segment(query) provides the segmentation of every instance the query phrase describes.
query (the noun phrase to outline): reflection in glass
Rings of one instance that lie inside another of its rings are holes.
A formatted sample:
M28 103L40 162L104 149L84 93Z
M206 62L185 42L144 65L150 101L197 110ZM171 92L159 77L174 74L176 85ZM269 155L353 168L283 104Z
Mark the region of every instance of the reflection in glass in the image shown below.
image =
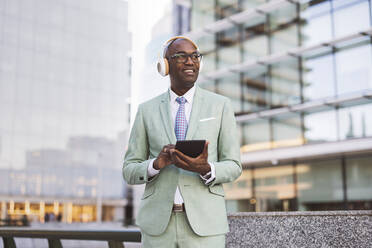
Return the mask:
M263 119L262 120L252 121L253 122L243 123L242 126L242 136L243 134L242 141L241 152L247 152L264 149L268 149L271 148L270 135L270 125L269 120Z
M296 8L296 4L295 4L288 2L283 2L283 5L279 8L275 9L275 11L271 12L270 15L270 29L273 30L282 29L296 22L297 13Z
M103 198L123 199L124 185L120 171L127 133L128 105L125 99L129 96L128 85L129 81L127 53L130 47L127 28L127 3L119 0L102 3L77 2L68 6L59 2L53 3L46 1L34 0L31 5L26 1L11 1L4 5L13 7L17 12L5 14L0 12L0 33L1 37L0 54L0 177L1 186L0 193L9 202L12 196L44 197L45 202L37 203L37 221L44 221L44 211L50 207L50 202L68 197L69 201L85 199L96 200L100 188ZM31 213L34 206L23 202L23 207L30 205ZM110 189L104 189L103 183L109 185ZM68 215L65 220L72 220L72 215ZM15 202L15 209L21 203ZM100 168L104 168L104 172L100 173ZM94 214L90 213L92 219Z
M266 0L240 0L240 4L242 9L245 10L260 6L261 5L268 1Z
M223 19L232 15L238 12L239 11L238 4L238 0L217 0L218 4L216 10L219 19Z
M301 102L300 91L301 88L300 85L299 60L293 58L276 64L272 66L271 75L271 86L272 100L271 105L275 108L290 105L296 104Z
M238 27L233 27L233 28L226 30L222 32L217 35L217 42L219 46L218 53L218 68L224 68L231 65L237 64L241 62L241 52L239 42L239 35L240 35Z
M294 167L290 165L284 166L265 168L259 168L254 170L255 190L256 202L256 211L260 212L263 211L286 211L293 210L295 201L295 188L293 180Z
M267 70L262 68L256 68L256 71L251 71L248 73L244 73L243 82L243 112L249 113L269 108L270 104L270 100L269 85L268 79Z
M322 42L327 41L332 39L331 18L330 10L331 6L331 1L312 1L311 5L307 6L305 10L301 12L301 17L303 25L301 27L301 38L302 45L307 46L318 44Z
M333 2L334 11L335 31L335 36L339 37L352 34L356 32L370 28L370 22L369 5L368 0L338 0Z
M371 155L366 157L354 158L350 158L346 159L346 171L347 179L346 177L347 192L347 196L349 201L353 201L372 200L372 186L371 182L372 174L372 170L371 163L372 159ZM361 203L361 205L353 208L354 209L372 209L371 201L367 207L367 205L363 206L366 203Z
M273 143L272 147L275 148L280 147L301 145L303 144L302 131L302 124L301 119L299 114L289 114L291 115L275 118L274 118L272 122L273 136Z
M299 164L296 166L298 195L298 210L302 211L313 210L311 211L322 210L330 210L343 209L343 194L341 166L341 160L328 160L324 161Z
M339 115L340 135L340 139L359 138L372 136L372 104L366 104L362 105L339 109Z
M328 111L306 114L304 117L304 135L306 143L319 143L333 141L337 141L337 130L336 113L333 109L332 111Z
M191 16L192 14L191 23L191 29L193 30L197 30L197 29L202 27L215 21L215 0L206 0L202 1L196 0L192 0L192 11Z
M231 74L230 76L220 79L217 84L217 92L222 95L227 96L230 100L233 106L234 112L241 112L241 93L239 79L239 74Z
M215 37L212 35L208 35L196 40L196 44L198 44L198 47L200 51L203 55L203 67L201 71L200 70L201 75L207 72L213 71L217 69L216 60L216 48Z
M343 94L372 88L372 53L370 44L368 44L352 48L346 50L340 51L335 55L336 57L337 84L338 94Z
M240 62L241 58L240 46L237 44L236 44L232 46L227 46L219 49L218 52L218 68L220 69L224 69L229 66L237 64Z
M248 61L252 60L257 59L261 56L267 55L268 53L269 46L268 44L268 40L267 36L263 35L255 35L255 36L251 38L244 41L243 44L243 49L244 53L243 55L244 61Z
M227 201L227 212L234 212L251 211L253 207L250 203L250 200L252 196L252 170L248 169L242 171L242 173L240 177L235 181L231 183L224 184L225 198Z
M318 57L309 59L303 59L302 67L304 80L303 91L305 101L334 96L335 94L335 85L334 74L333 59L333 55L328 54L323 56Z

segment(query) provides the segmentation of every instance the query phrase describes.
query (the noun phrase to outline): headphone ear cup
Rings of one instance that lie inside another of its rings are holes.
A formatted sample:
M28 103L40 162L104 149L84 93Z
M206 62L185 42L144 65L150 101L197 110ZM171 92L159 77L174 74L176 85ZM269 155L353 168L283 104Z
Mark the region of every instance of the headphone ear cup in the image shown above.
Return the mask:
M163 58L164 63L164 67L165 75L163 76L167 76L169 73L169 64L167 59L165 58Z
M169 71L169 66L168 62L166 58L159 58L159 59L157 63L157 69L160 75L164 77L168 75Z

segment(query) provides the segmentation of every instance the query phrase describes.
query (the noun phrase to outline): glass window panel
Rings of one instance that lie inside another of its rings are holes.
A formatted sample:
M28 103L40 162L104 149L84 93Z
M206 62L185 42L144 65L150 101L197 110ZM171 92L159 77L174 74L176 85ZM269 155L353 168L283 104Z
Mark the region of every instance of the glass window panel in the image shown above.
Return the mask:
M0 131L6 132L10 132L13 130L14 116L14 110L15 106L13 104L3 103L0 100L0 114L1 118L0 125ZM1 156L1 151L0 154Z
M333 59L333 55L329 54L327 55L318 57L306 60L304 58L302 67L303 72L304 84L303 88L305 101L306 101L333 96L335 95L335 87Z
M301 33L302 43L304 46L308 46L321 43L322 42L327 41L332 39L332 30L330 10L331 5L331 1L318 1L316 4L309 6L301 13L301 17L303 20L303 24L301 27Z
M347 35L363 30L370 29L370 21L369 4L367 0L361 1L339 0L337 1L333 1L334 6L335 36L339 37Z
M196 40L196 44L197 44L200 51L203 55L203 67L201 71L201 74L212 71L216 70L217 66L216 61L216 47L215 36L213 35L208 35Z
M3 37L4 37L2 41L3 44L9 45L13 47L17 47L18 43L18 38L19 32L18 27L19 19L14 17L15 16L3 15L2 17L3 21L2 32Z
M235 181L231 183L223 184L224 189L225 193L225 197L228 202L227 205L227 212L237 212L252 211L252 204L249 202L252 197L252 169L245 169L240 177Z
M224 188L226 197L226 199L230 200L235 199L248 199L252 197L252 170L243 170L242 174L241 175L238 179L231 183L223 184Z
M218 68L224 68L227 66L236 64L240 62L241 62L241 48L238 42L239 42L239 31L237 27L236 27L229 29L217 35L218 39L217 41L219 45L218 54Z
M0 61L0 68L1 74L3 74L7 77L6 80L3 77L5 76L1 75L1 81L5 80L5 81L9 83L14 81L17 69L17 58L16 54L18 53L17 47L11 45L5 44L0 44L0 50L1 54Z
M273 148L279 147L292 146L301 145L303 144L302 131L302 126L301 119L299 114L293 114L286 116L282 117L274 118L272 123L273 135Z
M347 193L348 201L372 200L372 186L371 182L372 174L372 169L371 165L372 157L368 156L369 157L351 158L346 159L346 177Z
M200 71L201 75L202 75L206 73L215 71L217 66L216 59L216 52L211 52L204 54L202 59L203 61L202 70Z
M27 77L27 79L30 83L32 79L31 78L33 71L33 54L34 54L32 50L28 49L19 48L19 51L17 59L17 72L19 76L23 75L22 76Z
M298 60L293 58L276 64L272 66L271 77L271 81L272 101L271 103L273 107L281 107L294 104L300 103L301 100L300 95L300 85L299 68L299 64Z
M197 30L202 27L215 21L215 0L204 0L206 1L193 0L192 3L192 10L191 17L192 15L191 22L191 29L193 30Z
M267 2L267 0L240 0L240 4L242 9L245 10L260 6L261 5Z
M339 109L339 115L340 135L340 139L344 139L360 137L365 137L372 136L372 104L367 104L363 105L344 108Z
M266 69L262 70L257 67L257 74L251 71L244 74L243 83L243 112L253 112L265 109L270 106L270 97L268 77Z
M7 168L11 168L12 164L12 159L11 161L13 150L13 132L11 131L7 131L3 129L0 129L0 169Z
M287 28L286 29L277 31L272 34L271 45L271 52L272 54L279 53L283 53L298 46L299 45L297 25L292 25Z
M11 194L10 193L9 189L10 179L10 171L7 169L2 169L1 161L1 157L0 160L0 179L2 186L0 188L0 194L7 195Z
M217 3L217 8L216 10L220 20L221 19L222 19L237 13L239 11L238 6L238 0L218 0Z
M298 203L299 205L298 210L302 211L313 210L330 210L343 209L343 205L341 203L343 199L342 174L341 169L341 160L328 160L326 161L320 161L298 164L296 167L298 195Z
M240 57L241 54L239 45L235 45L230 47L225 47L218 50L218 68L224 69L225 68L232 65L237 64L240 62Z
M261 119L263 120L258 120L249 122L242 124L243 128L242 133L243 134L242 141L243 143L241 149L242 152L247 152L264 149L268 149L271 148L270 137L270 125L269 120Z
M295 188L293 179L294 169L292 165L287 165L285 166L281 166L255 169L254 172L255 187L256 205L256 211L260 212L269 211L286 211L293 210L294 206L295 198Z
M217 85L217 93L225 96L229 98L233 106L234 112L241 112L241 101L240 78L238 74L231 74L230 76L222 78L218 81Z
M337 130L336 115L336 111L332 110L333 111L327 111L308 114L304 115L304 134L306 143L319 143L331 141L337 141Z
M0 104L9 105L13 105L16 98L16 91L17 85L14 83L15 79L15 74L13 73L1 72L0 70Z
M24 20L20 19L19 21L19 25L22 26L22 32L18 32L18 49L23 49L19 51L18 57L19 55L22 59L17 60L20 62L27 56L29 60L33 58L28 54L24 54L27 51L31 52L33 49L33 44L34 28L35 24L34 23L27 20Z
M263 35L258 35L244 41L243 44L243 55L244 61L247 61L256 59L260 57L268 54L268 40L267 36Z
M360 46L349 49L344 50L336 53L336 65L338 89L338 94L342 94L359 91L365 89L372 88L372 59L371 44Z
M288 25L292 24L296 22L297 13L296 8L296 4L293 4L289 2L283 2L282 6L274 11L270 13L269 18L270 16L270 25L271 23L270 29L273 30L279 29L286 25Z

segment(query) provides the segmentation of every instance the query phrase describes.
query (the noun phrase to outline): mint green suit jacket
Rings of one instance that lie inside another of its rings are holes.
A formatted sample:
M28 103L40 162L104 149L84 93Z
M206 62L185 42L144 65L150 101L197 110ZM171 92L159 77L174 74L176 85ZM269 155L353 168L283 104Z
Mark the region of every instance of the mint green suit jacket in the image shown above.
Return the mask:
M196 86L191 115L185 140L197 140L204 139L209 141L208 152L208 161L214 163L216 176L214 181L208 185L200 178L199 174L181 169L174 165L170 165L164 168L154 177L150 180L147 174L147 170L150 160L157 157L164 145L176 143L174 124L171 117L169 91L140 105L133 125L123 166L123 174L125 181L129 184L146 184L141 201L136 223L146 234L158 236L164 232L170 220L176 187L178 186L184 201L187 217L194 232L201 236L216 235L228 232L227 216L224 197L223 183L231 182L240 176L242 171L240 159L239 141L237 135L236 123L233 110L229 100L225 97L202 89Z

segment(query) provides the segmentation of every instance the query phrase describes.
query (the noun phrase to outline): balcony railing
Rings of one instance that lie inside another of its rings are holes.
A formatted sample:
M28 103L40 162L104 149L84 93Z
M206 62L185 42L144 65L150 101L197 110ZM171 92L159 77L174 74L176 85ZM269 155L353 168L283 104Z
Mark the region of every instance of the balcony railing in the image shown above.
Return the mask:
M48 248L63 248L61 240L78 240L101 241L108 241L108 248L125 248L123 242L130 242L141 243L141 234L138 229L116 230L68 230L54 229L56 230L43 229L17 228L13 227L14 228L0 228L0 236L3 238L4 248L17 248L14 238L35 238L48 239Z

